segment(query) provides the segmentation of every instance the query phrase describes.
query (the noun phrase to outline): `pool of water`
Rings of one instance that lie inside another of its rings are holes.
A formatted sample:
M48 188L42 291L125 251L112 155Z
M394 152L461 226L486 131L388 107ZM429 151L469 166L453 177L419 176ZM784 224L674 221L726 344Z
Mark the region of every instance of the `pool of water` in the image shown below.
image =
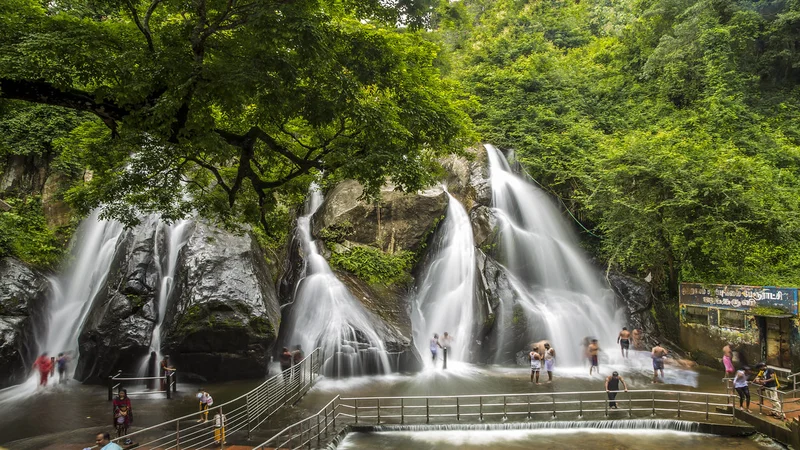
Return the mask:
M689 448L696 450L713 450L723 448L745 450L768 449L778 449L782 447L767 440L756 438L734 438L687 432L655 430L623 430L567 429L561 430L545 429L534 430L460 431L456 430L383 432L369 433L356 432L348 434L338 448L342 450L380 448L385 450L414 448L416 450L447 450L454 449L465 450L493 448L497 450L587 448L599 450L614 449L661 450L666 449Z

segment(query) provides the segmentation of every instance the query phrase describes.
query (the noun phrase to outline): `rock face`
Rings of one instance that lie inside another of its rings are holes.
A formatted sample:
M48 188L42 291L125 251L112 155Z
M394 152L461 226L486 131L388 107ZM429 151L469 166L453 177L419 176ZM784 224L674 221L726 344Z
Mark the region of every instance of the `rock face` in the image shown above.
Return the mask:
M150 216L137 226L125 232L120 240L106 280L106 284L95 301L79 338L80 358L76 368L76 378L85 381L103 379L120 369L125 373L137 373L144 359L148 356L153 329L158 319L156 299L160 276L155 253L156 239L164 240L163 234L159 234L159 219L155 216Z
M49 283L44 276L32 270L16 259L6 257L0 259L0 331L0 387L23 382L29 373L29 369L37 355L35 330L43 328L45 318L41 315L45 308L49 291Z
M381 191L381 200L376 203L369 203L361 199L363 188L359 183L353 180L347 180L340 183L326 195L325 201L313 218L313 235L323 239L344 234L344 239L354 243L373 246L391 254L401 250L417 251L423 243L432 228L443 215L447 207L447 194L439 187L415 194L406 193L394 190L393 186L385 186Z
M644 336L657 336L659 333L656 323L650 312L652 305L652 297L650 285L646 282L618 272L609 272L608 277L609 284L614 292L618 304L623 308L627 325L629 329L638 328L644 332Z
M263 377L267 373L268 353L276 337L280 318L280 313L276 291L265 258L254 237L249 233L237 235L198 223L185 248L185 261L180 271L177 304L173 315L167 317L168 335L166 346L172 361L182 374L194 375L210 381Z

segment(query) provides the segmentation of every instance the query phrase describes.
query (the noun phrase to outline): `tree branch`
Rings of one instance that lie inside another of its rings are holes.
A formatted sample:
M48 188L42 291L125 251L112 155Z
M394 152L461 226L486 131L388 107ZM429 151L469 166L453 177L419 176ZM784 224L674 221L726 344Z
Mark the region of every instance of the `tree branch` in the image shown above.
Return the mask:
M150 52L154 52L154 46L153 48L152 38L148 29L144 27L139 18L138 12L137 12L135 7L130 0L126 0L124 2L128 9L131 15L134 22L139 29L145 37Z

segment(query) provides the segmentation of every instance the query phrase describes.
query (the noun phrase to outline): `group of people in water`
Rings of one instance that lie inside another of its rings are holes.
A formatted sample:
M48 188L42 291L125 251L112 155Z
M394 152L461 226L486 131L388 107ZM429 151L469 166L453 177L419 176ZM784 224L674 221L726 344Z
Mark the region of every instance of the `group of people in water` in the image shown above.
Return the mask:
M435 368L437 362L438 356L438 350L442 348L443 358L443 369L447 369L447 360L448 350L451 345L452 341L452 337L446 330L440 339L438 333L434 333L433 337L430 341L430 349L432 356L432 361Z
M299 369L299 365L305 356L302 348L300 344L297 344L292 352L287 347L283 347L279 357L279 361L284 380L288 382L292 377L296 377Z
M67 382L67 366L71 358L65 353L59 353L57 357L49 357L47 352L43 352L35 361L32 367L35 370L39 372L39 386L42 387L47 385L49 378L54 376L54 375L57 370L59 376L58 380L59 384Z

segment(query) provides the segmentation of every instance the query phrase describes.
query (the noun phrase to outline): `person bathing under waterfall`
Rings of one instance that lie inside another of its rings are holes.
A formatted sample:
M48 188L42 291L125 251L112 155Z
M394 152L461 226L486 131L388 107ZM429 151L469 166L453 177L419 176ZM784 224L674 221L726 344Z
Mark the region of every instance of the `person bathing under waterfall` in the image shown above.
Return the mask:
M435 368L436 365L438 350L441 346L440 342L439 341L439 337L437 333L434 333L433 337L430 341L430 349L432 356L432 361Z
M538 347L532 345L532 350L529 354L529 358L531 363L531 383L535 382L536 385L540 385L539 380L540 375L541 365L542 356L538 352Z
M658 372L660 371L661 375L662 383L664 378L664 359L668 353L667 350L660 346L660 343L657 342L655 346L651 351L651 356L653 363L653 370L654 374L652 383L654 384L658 382Z
M630 337L631 333L627 329L626 327L623 327L621 332L619 333L617 341L620 345L622 357L624 358L628 358L628 354L630 345Z
M597 339L592 339L587 349L589 354L590 360L590 369L589 374L592 375L594 369L597 369L597 373L599 374L599 369L598 354L600 350Z
M443 369L447 369L448 350L451 344L452 337L445 331L442 338L441 345L443 352Z
M544 354L545 369L548 375L548 379L547 383L552 383L552 375L554 367L555 355L555 350L551 347L549 343L545 343L544 346L545 351Z
M33 368L39 370L40 377L39 386L46 386L48 381L49 376L52 368L52 363L46 352L43 352L40 356L33 364Z

